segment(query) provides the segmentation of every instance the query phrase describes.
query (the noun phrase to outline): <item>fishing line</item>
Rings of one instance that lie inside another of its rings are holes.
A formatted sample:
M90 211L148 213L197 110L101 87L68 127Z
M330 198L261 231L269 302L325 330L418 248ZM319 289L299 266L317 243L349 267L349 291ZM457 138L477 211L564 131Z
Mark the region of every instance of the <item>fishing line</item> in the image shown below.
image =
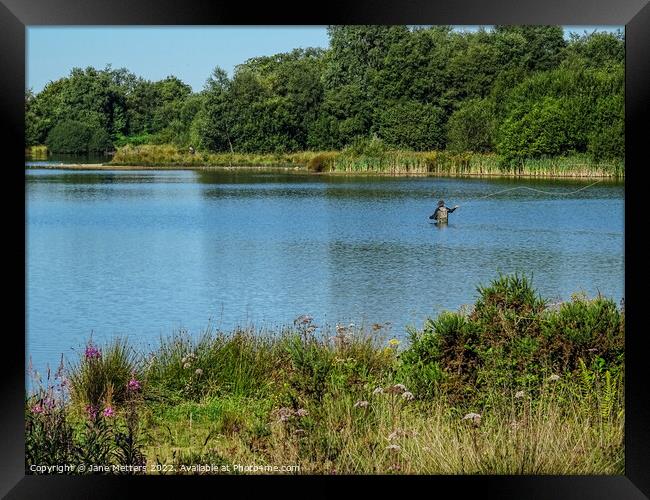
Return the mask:
M523 189L544 194L560 196L565 196L572 195L591 187L603 181L602 180L598 180L590 184L579 189L569 192L546 191L528 187L524 186L520 186L499 191L477 198L477 200L483 199L503 193L520 189Z
M600 179L588 185L573 191L569 192L546 191L524 186L519 186L502 190L482 196L464 203L464 205L470 204L473 202L484 199L504 193L521 189L527 190L543 194L555 196L567 196L572 195L587 189L603 181Z

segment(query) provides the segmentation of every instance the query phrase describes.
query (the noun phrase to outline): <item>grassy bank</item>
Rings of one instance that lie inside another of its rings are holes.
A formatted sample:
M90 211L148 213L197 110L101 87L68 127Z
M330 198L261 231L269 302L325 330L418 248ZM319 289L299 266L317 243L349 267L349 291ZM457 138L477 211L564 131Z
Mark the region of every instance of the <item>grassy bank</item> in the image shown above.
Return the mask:
M275 333L240 330L228 333L208 331L196 339L183 332L164 340L155 351L144 355L120 340L101 347L89 342L79 358L53 375L26 402L27 467L33 464L96 463L127 467L145 465L147 473L476 474L623 474L623 435L624 311L608 298L576 296L564 304L549 304L537 295L526 278L506 275L479 289L480 296L473 308L443 314L425 323L423 330L411 330L406 341L387 338L382 324L360 329L339 324L331 331L315 325L309 316L298 317L292 326ZM217 470L196 470L199 464L216 466Z
M210 153L200 152L192 154L172 146L126 146L118 149L110 165L124 166L183 167L229 167L254 166L296 168L316 172L411 174L462 175L528 176L543 177L624 177L624 162L593 162L585 154L534 160L530 159L516 165L505 165L497 155L472 153L454 154L442 151L420 152L381 149L376 151L369 148L361 151L351 148L338 152L307 152L279 154Z

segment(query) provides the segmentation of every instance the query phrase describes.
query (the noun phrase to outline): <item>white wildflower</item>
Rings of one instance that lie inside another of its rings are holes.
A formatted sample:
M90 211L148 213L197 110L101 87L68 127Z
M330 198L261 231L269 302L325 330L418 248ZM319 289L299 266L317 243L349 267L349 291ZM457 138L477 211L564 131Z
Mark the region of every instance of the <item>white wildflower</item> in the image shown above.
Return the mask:
M414 395L411 392L407 391L402 394L402 398L408 401L410 401L414 399Z

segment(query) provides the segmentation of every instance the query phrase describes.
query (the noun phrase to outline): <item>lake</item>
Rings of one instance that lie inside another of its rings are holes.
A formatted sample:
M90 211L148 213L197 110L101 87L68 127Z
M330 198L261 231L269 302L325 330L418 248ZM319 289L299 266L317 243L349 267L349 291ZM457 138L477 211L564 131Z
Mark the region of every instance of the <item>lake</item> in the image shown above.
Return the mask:
M571 195L564 194L588 186L593 180L572 181L419 177L324 176L245 169L241 171L78 171L30 169L26 170L26 273L27 355L41 373L47 363L55 367L62 353L71 358L91 335L99 343L118 335L143 348L154 347L160 338L182 328L197 335L207 327L226 330L239 326L270 328L291 324L298 315L311 314L318 325L390 323L389 336L404 337L406 325L421 327L425 318L475 302L478 284L487 284L500 273L526 272L541 295L553 301L570 299L572 292L601 293L618 301L624 296L624 184L605 181ZM440 198L460 208L449 216L449 224L438 228L428 218ZM549 192L519 189L486 196L518 186Z

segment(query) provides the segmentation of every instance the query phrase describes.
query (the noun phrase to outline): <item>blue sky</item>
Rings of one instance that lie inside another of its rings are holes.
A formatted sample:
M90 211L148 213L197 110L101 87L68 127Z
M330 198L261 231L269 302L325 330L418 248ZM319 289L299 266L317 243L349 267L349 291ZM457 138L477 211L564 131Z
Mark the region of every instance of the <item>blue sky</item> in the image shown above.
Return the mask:
M235 66L252 57L285 52L298 47L327 47L328 39L325 27L158 27L102 27L49 26L27 28L26 85L39 93L48 82L67 76L73 67L93 67L102 68L109 64L116 68L126 67L135 74L150 80L158 80L173 74L193 87L194 91L201 90L206 80L215 66L220 66L231 74ZM599 30L615 31L623 26L565 26L565 33ZM475 30L478 26L459 26L458 29Z

